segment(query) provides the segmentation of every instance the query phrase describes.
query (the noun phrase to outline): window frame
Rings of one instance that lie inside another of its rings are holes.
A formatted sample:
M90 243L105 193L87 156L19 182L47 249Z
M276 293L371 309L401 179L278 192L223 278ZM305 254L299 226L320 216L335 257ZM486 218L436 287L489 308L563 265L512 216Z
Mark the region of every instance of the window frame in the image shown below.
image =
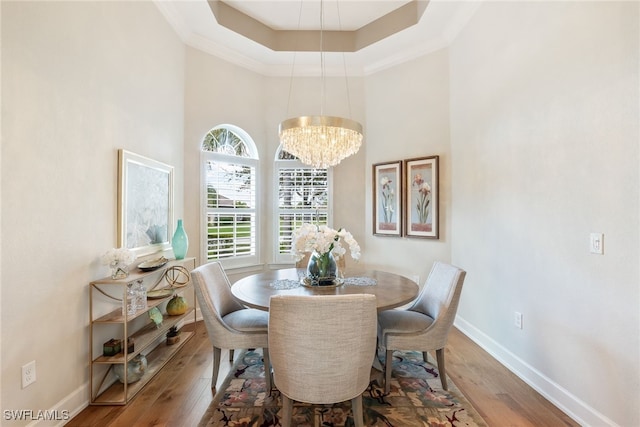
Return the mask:
M279 193L280 194L279 180L280 170L284 168L307 169L318 169L303 163L297 159L279 159L283 146L279 146L276 152L273 165L273 200L272 204L273 210L273 223L272 242L273 260L274 264L295 264L295 259L291 253L281 253L279 248L280 242L279 224L280 220ZM330 227L333 217L333 168L329 167L327 171L327 223Z
M247 132L236 126L228 124L223 124L212 127L199 141L200 159L200 238L201 242L200 249L201 263L218 262L226 269L257 266L260 259L261 237L261 189L259 185L260 179L260 163L257 148L253 140ZM207 186L207 170L206 165L208 161L214 161L244 165L254 168L255 174L255 206L250 212L254 214L255 222L255 231L254 235L255 251L253 255L244 255L214 260L208 259L207 217L209 213L209 208L207 202L208 193ZM223 128L236 134L244 143L249 157L244 157L203 150L203 143L206 135L213 131Z

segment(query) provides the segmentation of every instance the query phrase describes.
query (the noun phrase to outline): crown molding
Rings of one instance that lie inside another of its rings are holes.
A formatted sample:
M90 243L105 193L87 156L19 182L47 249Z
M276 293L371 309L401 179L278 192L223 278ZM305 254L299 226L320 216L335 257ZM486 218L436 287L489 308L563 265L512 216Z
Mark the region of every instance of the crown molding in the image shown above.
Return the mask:
M427 8L430 0L413 0L355 30L342 31L336 30L283 30L275 29L220 0L206 0L218 24L274 51L306 52L356 52L370 45L417 24Z
M292 70L295 52L279 52L271 51L274 61L269 63L259 59L259 55L252 56L244 53L249 51L230 47L222 43L195 33L184 20L172 1L153 0L153 2L182 41L189 46L251 71L262 75L275 77L284 76L317 76L319 72L319 66L298 60ZM354 77L370 75L418 58L451 45L485 0L464 1L440 36L421 44L408 45L404 48L394 50L395 54L383 56L377 61L361 62L363 56L369 49L376 49L376 45L371 45L355 53L345 53L349 56L347 74ZM325 72L327 76L344 76L345 66L341 65L326 64ZM250 44L262 50L267 49L253 41L242 37L236 34ZM433 0L430 7L435 7L440 2ZM314 52L300 53L307 55ZM409 31L416 31L412 27ZM381 40L382 44L388 40Z

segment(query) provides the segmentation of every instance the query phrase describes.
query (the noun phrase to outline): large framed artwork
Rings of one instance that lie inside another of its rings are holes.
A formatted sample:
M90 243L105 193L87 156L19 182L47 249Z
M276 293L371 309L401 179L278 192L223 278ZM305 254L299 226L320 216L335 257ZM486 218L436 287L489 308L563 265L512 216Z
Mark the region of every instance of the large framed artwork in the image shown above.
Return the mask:
M130 249L139 256L161 251L172 247L170 242L173 223L173 192L174 168L163 163L120 149L118 153L119 178L118 183L118 246Z
M404 234L408 237L430 238L439 239L439 198L438 156L429 157L409 159L404 161L405 179L405 207L406 217Z
M373 164L373 234L384 236L402 236L402 161L397 161L393 162Z

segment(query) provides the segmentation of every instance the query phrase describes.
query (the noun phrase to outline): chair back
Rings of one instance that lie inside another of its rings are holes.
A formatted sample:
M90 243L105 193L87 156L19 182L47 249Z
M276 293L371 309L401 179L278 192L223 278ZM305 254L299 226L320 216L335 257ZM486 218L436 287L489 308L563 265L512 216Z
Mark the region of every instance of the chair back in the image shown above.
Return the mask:
M369 384L370 374L376 346L376 297L368 294L352 295L319 295L311 296L279 295L271 297L269 319L269 348L276 387L286 396L295 401L320 404L340 402L352 399L362 394Z
M244 308L235 298L231 292L231 286L227 276L219 262L212 262L198 267L191 272L195 291L199 306L209 335L212 340L217 336L222 336L225 332L229 332L229 328L225 323L222 318L228 314Z
M414 303L408 310L422 313L432 318L434 321L429 328L431 334L437 333L434 329L438 330L437 336L442 336L442 340L446 341L447 335L454 321L466 273L465 271L452 265L441 262L435 262L422 290Z

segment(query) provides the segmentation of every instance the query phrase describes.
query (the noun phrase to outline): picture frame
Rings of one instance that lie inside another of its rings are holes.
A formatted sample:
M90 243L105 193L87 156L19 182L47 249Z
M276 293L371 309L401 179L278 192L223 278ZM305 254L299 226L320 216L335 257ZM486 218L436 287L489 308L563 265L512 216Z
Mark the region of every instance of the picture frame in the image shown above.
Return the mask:
M373 234L381 236L391 236L402 237L402 226L403 217L402 212L402 183L403 179L402 174L402 161L395 161L391 162L372 164L373 190Z
M171 238L173 229L174 167L123 149L119 149L118 157L118 247L128 248L138 256L159 252L171 248Z
M404 236L409 237L439 239L439 155L427 157L417 158L404 160L405 178L404 182L405 190L405 202L404 211L406 216L405 221Z

